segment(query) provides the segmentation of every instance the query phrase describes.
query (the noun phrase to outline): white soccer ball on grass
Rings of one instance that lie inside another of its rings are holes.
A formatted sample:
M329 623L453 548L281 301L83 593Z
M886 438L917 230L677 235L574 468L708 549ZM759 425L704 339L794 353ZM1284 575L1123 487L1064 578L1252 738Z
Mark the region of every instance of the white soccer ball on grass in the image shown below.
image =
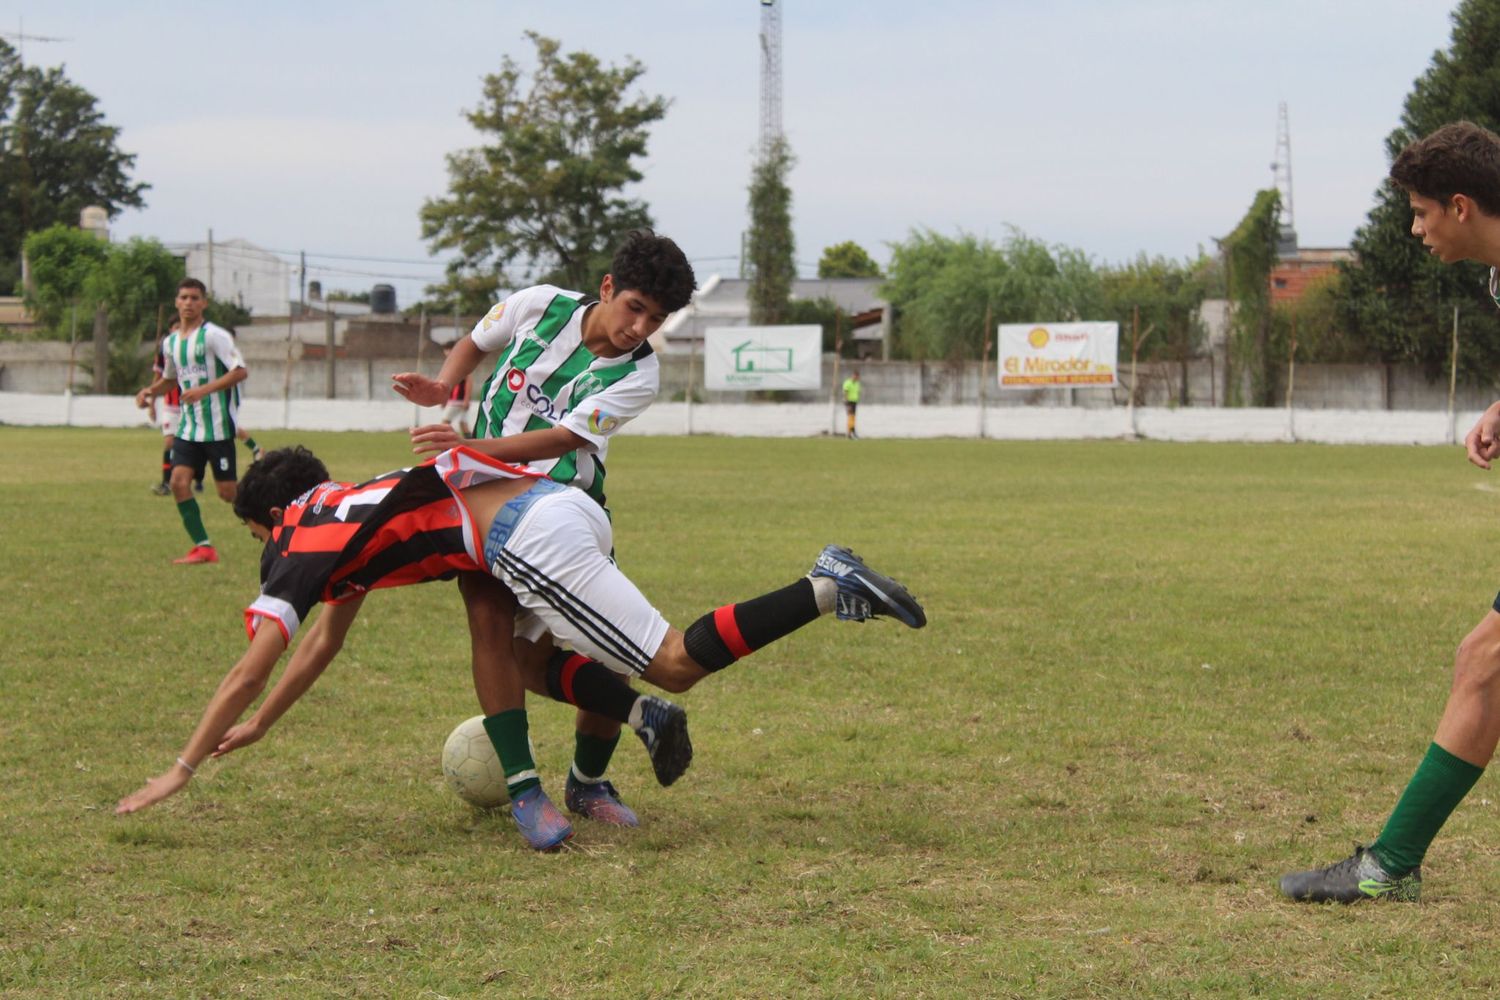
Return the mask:
M457 795L473 805L483 808L491 808L506 804L509 800L503 768L483 725L483 716L474 716L459 724L448 737L443 749L442 768L447 783Z

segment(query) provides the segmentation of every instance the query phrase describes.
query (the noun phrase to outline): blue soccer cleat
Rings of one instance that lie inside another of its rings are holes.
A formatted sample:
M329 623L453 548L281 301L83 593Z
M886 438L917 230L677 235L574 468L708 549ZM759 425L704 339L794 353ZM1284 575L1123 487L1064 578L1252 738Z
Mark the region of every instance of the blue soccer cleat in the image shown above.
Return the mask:
M812 578L824 577L833 579L837 585L835 612L839 620L860 621L885 616L893 617L912 628L922 628L926 623L926 615L922 607L901 584L870 569L849 549L829 544L819 555L810 574Z
M531 848L540 851L547 851L558 847L573 834L571 823L552 803L539 784L521 793L512 800L512 816L517 827Z
M565 803L571 812L606 824L627 827L636 827L640 824L637 815L621 801L615 788L610 781L584 782L579 780L570 771L565 788Z
M693 751L688 733L685 710L667 700L654 696L643 696L641 725L634 730L646 747L657 779L662 786L669 786L683 774L690 764Z

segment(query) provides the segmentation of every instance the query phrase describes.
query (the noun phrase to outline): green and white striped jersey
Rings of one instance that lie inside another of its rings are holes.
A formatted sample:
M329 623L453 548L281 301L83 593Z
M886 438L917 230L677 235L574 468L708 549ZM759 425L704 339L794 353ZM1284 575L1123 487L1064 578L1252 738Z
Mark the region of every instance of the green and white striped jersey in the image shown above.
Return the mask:
M164 375L175 379L183 391L207 384L235 369L246 367L231 333L206 320L195 331L172 331L163 339ZM228 390L212 393L193 404L182 403L175 436L186 441L203 442L231 440L235 437L239 394L237 385Z
M627 356L599 358L582 345L582 323L591 303L578 293L543 284L518 291L496 305L470 332L474 344L485 352L501 351L495 368L482 389L474 436L481 438L507 437L526 431L563 426L590 443L557 459L528 462L555 480L577 486L602 502L604 496L605 460L610 436L652 404L659 390L659 362L647 343Z

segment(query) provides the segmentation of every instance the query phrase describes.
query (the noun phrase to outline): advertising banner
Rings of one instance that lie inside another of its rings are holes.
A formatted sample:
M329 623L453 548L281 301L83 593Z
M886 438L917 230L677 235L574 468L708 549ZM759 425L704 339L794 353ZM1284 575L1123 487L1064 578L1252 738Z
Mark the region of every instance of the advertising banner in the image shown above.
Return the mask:
M997 368L1001 390L1085 386L1108 387L1117 385L1118 322L1071 322L1044 324L1003 324L999 327Z
M817 389L821 387L822 328L816 325L709 328L705 331L704 364L704 386L710 390L736 390Z

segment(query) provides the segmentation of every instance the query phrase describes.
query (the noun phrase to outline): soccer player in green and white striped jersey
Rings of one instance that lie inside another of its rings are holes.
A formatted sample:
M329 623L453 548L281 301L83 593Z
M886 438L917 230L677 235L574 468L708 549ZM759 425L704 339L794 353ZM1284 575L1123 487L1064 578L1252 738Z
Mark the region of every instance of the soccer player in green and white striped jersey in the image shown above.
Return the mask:
M1286 874L1278 883L1281 893L1297 901L1352 903L1365 900L1417 901L1421 895L1421 865L1433 840L1492 760L1500 740L1500 605L1499 596L1458 646L1447 702L1429 746L1377 838L1369 847L1359 845L1350 857L1323 867ZM1500 135L1465 120L1446 125L1407 146L1393 161L1389 178L1407 194L1413 217L1410 233L1444 264L1473 259L1491 267L1490 294L1500 306L1500 171ZM1500 402L1493 403L1481 416L1464 439L1468 461L1487 471L1500 456Z
M676 243L645 229L628 233L600 286L598 300L546 284L520 290L494 306L472 331L453 346L436 380L411 371L393 375L394 391L421 406L442 406L456 383L469 376L487 354L498 351L498 361L480 393L474 440L463 441L447 423L413 429L414 451L432 454L462 444L504 462L524 462L557 480L581 488L603 506L605 499L605 461L610 437L654 402L659 386L658 362L647 341L671 313L689 304L696 283L691 267ZM582 710L578 714L575 758L567 784L567 804L574 812L606 822L636 826L636 817L603 777L619 737L619 722ZM504 673L510 689L500 694L509 708L488 723L514 796L540 783L529 747L523 685L513 670ZM493 621L509 614L509 595L485 574L460 577L476 661L500 640ZM516 637L536 641L545 639L535 622L517 622ZM496 674L475 666L475 676Z
M202 477L206 465L211 470L220 498L231 504L235 498L237 475L235 448L239 385L248 376L247 368L230 333L203 318L208 299L205 285L196 278L184 278L177 288L178 325L162 343L163 371L151 384L137 392L136 405L145 408L175 385L181 389L180 409L172 443L170 485L180 517L194 547L175 563L184 564L211 563L219 561L192 491L192 480Z

